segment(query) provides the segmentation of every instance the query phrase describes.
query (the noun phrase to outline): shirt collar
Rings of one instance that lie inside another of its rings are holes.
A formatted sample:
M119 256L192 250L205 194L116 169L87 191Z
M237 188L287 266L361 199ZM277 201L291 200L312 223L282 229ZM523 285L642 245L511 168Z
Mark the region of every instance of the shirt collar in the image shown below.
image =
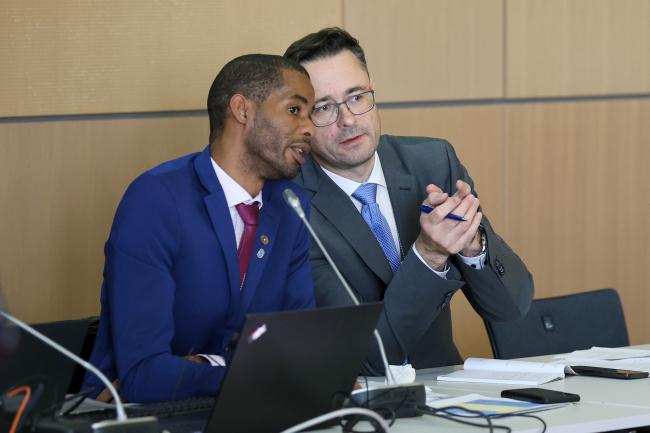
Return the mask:
M326 174L350 197L362 183L360 183L349 179L332 172L323 167L321 167ZM363 183L373 183L383 187L383 188L387 188L387 186L380 160L376 151L374 157L374 165L370 175L366 182Z
M261 190L255 197L253 197L229 175L211 158L211 161L216 174L224 192L228 207L231 208L241 203L250 204L254 202L258 202L261 209L262 205L262 194Z

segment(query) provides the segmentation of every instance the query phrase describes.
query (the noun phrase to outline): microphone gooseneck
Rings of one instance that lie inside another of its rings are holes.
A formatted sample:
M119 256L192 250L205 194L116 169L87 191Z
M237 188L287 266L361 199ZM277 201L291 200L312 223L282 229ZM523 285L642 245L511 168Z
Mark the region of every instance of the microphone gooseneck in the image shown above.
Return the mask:
M360 305L359 301L327 251L312 226L306 218L305 213L297 196L291 188L286 188L283 192L283 196L285 201L296 213L303 222L326 259L355 305ZM393 374L389 366L382 338L376 328L373 333L377 343L384 366L388 385L396 384Z

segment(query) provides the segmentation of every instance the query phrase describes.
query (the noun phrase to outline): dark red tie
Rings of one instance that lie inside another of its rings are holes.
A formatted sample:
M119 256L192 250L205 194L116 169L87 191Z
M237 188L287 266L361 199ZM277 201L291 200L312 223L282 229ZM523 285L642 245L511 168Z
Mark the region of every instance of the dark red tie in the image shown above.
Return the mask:
M244 230L238 248L238 253L240 272L240 284L243 285L244 278L251 256L254 244L259 217L259 210L258 203L256 202L249 205L242 203L235 206L240 216L244 222Z

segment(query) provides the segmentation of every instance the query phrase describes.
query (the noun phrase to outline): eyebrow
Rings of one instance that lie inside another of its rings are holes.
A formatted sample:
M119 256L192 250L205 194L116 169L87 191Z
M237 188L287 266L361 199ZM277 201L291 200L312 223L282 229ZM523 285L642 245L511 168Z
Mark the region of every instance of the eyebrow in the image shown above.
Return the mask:
M287 99L297 99L304 103L304 104L308 104L308 99L302 95L298 94L295 94L291 96Z
M370 90L365 86L358 85L349 88L345 91L345 95L346 97L352 93L362 90L365 91ZM314 101L315 104L321 102L329 100L334 101L336 101L330 95L326 95Z

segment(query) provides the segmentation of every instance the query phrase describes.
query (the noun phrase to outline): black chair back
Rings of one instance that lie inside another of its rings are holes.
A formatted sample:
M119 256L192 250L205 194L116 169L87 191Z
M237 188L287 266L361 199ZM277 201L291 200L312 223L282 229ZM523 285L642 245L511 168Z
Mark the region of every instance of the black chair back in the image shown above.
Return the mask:
M618 347L630 345L622 305L615 289L610 288L562 296L533 300L530 310L524 318L516 321L500 322L485 320L487 331L495 358L506 359L570 352L574 350L587 349L593 346L608 347Z
M94 342L97 335L99 324L99 318L95 316L84 319L87 323L87 332L81 351L78 355L84 360L89 361L94 346ZM77 365L68 390L68 393L74 394L80 391L86 371L81 365Z

